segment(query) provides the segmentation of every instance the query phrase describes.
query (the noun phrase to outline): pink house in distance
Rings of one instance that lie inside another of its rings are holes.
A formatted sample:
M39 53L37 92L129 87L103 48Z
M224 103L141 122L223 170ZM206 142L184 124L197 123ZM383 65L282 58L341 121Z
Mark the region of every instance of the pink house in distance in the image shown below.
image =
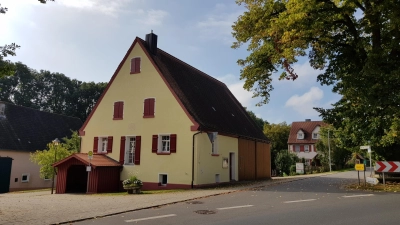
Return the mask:
M295 153L300 159L304 157L306 165L310 165L311 163L318 153L315 144L320 138L319 132L321 127L327 125L321 121L311 121L309 118L304 121L300 122L292 122L291 128L288 140L288 146L289 152Z

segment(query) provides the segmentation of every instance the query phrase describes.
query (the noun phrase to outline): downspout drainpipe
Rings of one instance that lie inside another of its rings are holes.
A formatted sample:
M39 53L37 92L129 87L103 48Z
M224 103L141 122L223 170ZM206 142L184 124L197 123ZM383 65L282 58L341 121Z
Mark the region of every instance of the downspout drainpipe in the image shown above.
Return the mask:
M192 142L192 176L191 189L195 188L194 187L194 158L195 154L194 156L195 150L195 136L198 134L202 133L202 131L200 131L198 132L194 134L193 133Z

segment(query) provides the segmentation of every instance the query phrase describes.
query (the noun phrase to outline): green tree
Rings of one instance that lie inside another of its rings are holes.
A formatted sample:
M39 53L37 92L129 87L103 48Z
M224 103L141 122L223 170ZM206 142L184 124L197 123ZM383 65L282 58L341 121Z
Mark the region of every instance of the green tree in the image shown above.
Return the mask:
M271 155L272 169L275 169L276 167L275 163L275 159L279 151L287 151L288 144L287 143L291 127L291 126L286 124L286 122L281 122L283 123L275 124L265 124L263 130L265 135L271 142ZM282 149L286 149L287 150L282 150Z
M299 159L298 159L297 155L286 150L280 150L278 152L274 161L275 161L276 169L282 173L290 174L290 167L296 163Z
M40 178L48 178L53 177L55 171L52 164L61 160L71 155L71 154L79 152L79 147L80 139L75 130L72 134L71 138L66 138L68 137L63 138L64 143L57 145L53 143L48 143L46 150L38 150L35 152L30 154L30 160L34 163L40 166Z
M331 158L331 164L334 165L336 169L340 169L344 168L346 163L352 158L352 151L358 151L360 147L351 149L344 146L342 144L338 138L336 138L338 131L331 126L322 127L319 132L321 137L316 144L316 148L318 152L317 158L319 159L321 163L325 168L329 168L329 153ZM328 136L328 130L329 132L329 139ZM330 153L328 152L330 148Z
M366 144L369 140L378 154L392 159L400 156L399 145L393 144L389 146L382 144L382 139L390 129L395 127L395 120L400 118L398 107L400 103L400 69L399 65L400 61L400 5L398 1L367 0L310 0L306 1L290 0L286 1L274 0L238 0L237 4L244 4L248 10L233 24L233 35L237 40L232 47L239 48L243 43L248 43L249 56L237 62L243 67L240 78L245 80L244 88L253 91L255 96L259 96L263 98L259 104L267 103L272 89L272 73L284 69L279 79L290 79L295 80L298 76L292 67L300 57L308 56L311 67L322 71L316 79L323 85L331 85L333 92L342 95L342 99L333 105L332 109L316 108L324 120L343 132L346 137L348 146L353 147Z
M248 114L253 120L260 129L261 130L263 130L265 124L269 124L268 123L267 121L262 119L262 118L257 117L252 111L246 109L248 108L244 107L246 110L246 111Z

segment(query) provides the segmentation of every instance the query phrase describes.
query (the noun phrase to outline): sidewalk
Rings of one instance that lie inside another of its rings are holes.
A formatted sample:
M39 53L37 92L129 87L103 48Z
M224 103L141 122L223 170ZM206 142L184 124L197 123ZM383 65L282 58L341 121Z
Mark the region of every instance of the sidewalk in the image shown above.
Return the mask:
M44 191L21 193L12 193L0 194L0 225L11 224L53 224L64 223L106 216L131 211L148 208L190 200L199 198L228 193L281 183L304 179L317 176L323 176L328 174L321 174L305 175L293 177L280 177L265 181L255 182L245 185L236 185L212 189L196 189L176 192L155 194L127 195L103 195L95 194L91 195L81 194L55 194L51 195L49 191Z

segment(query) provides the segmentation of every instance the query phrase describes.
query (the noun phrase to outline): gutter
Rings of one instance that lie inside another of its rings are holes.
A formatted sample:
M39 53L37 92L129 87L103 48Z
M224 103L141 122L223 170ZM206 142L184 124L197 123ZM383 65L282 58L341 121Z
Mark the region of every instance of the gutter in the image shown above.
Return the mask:
M192 140L192 176L191 187L193 190L194 186L194 161L195 145L195 136L198 134L202 133L202 131L200 131L198 132L194 134L193 133Z

